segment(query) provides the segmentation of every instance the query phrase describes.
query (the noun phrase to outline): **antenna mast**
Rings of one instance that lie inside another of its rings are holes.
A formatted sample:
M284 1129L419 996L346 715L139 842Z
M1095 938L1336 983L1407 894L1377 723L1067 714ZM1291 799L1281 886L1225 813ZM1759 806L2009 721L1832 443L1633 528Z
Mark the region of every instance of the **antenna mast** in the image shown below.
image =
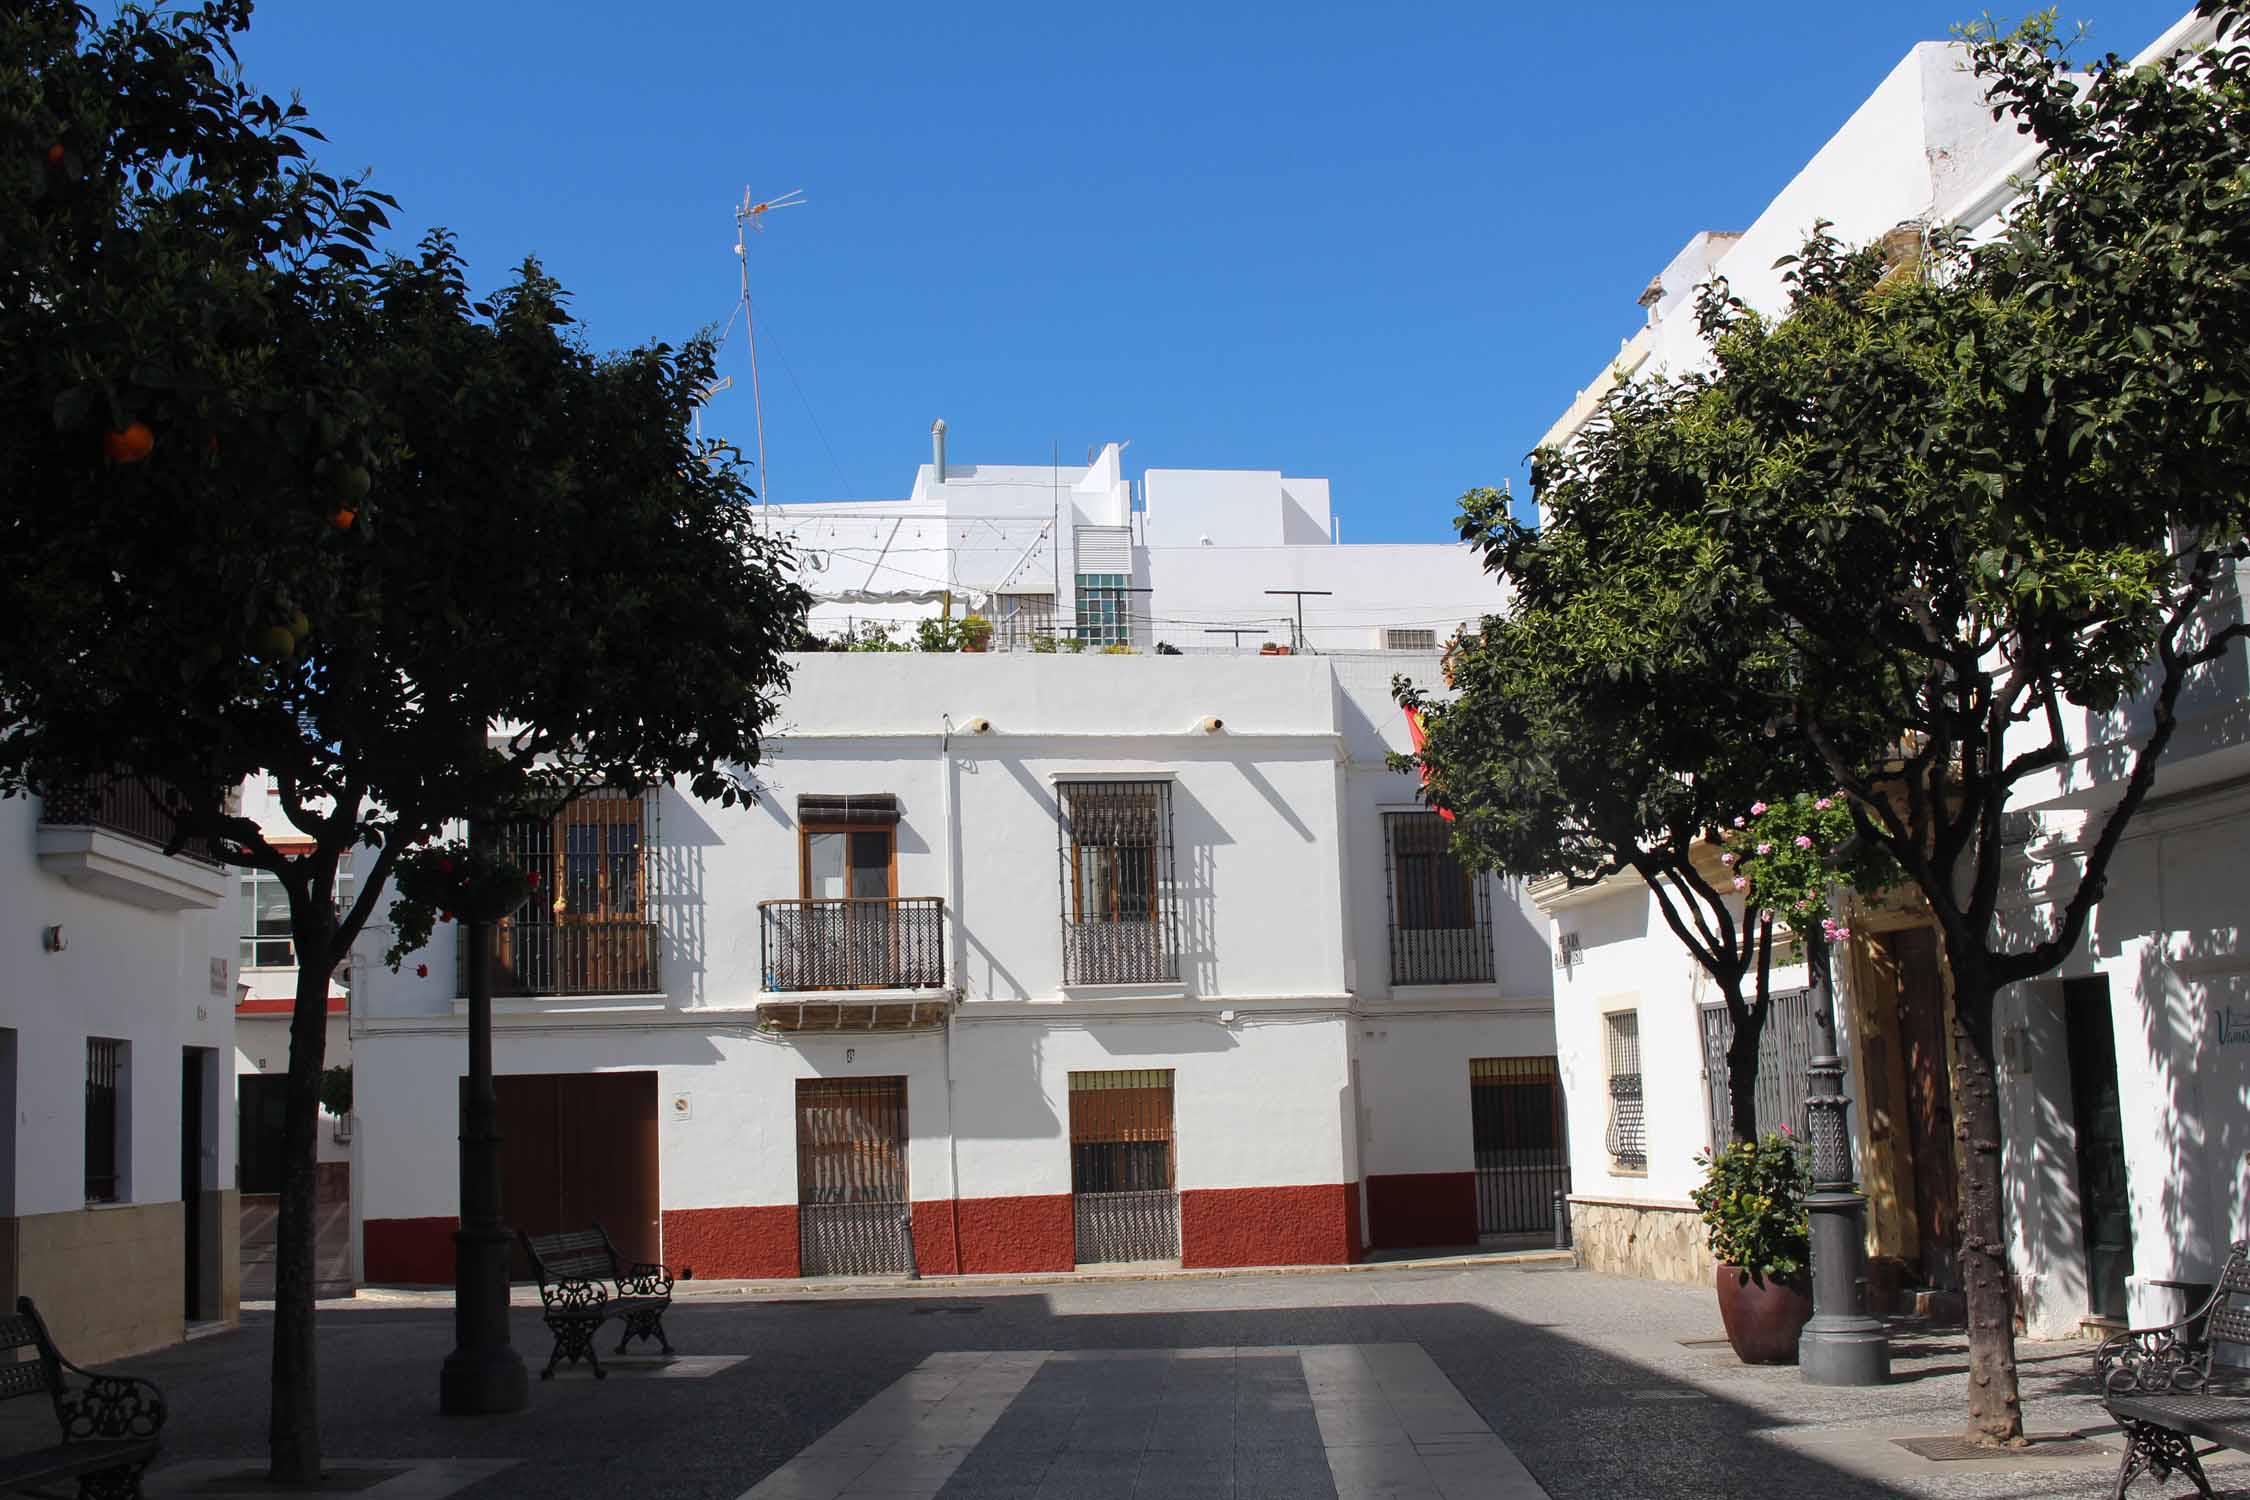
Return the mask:
M737 230L735 250L738 260L740 310L743 318L750 357L761 507L763 515L770 517L772 482L767 466L759 371L747 270L746 229L762 232L764 215L772 209L803 205L802 189L796 189L770 200L756 200L747 186L740 204L735 211Z

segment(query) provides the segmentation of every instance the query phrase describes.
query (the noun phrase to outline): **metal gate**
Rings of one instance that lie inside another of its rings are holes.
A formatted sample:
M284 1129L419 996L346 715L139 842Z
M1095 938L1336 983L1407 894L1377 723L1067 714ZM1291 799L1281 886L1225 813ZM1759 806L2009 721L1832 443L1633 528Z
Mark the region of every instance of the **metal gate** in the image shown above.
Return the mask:
M902 1219L910 1212L906 1154L906 1081L903 1077L801 1080L796 1085L801 1275L904 1273L906 1267Z
M1563 1099L1556 1059L1551 1056L1471 1059L1470 1073L1478 1228L1480 1235L1546 1232L1552 1227L1554 1193L1570 1191L1571 1177L1565 1141Z
M1761 1034L1754 1092L1756 1127L1761 1134L1786 1126L1802 1140L1809 1139L1804 1101L1809 1089L1807 1075L1811 1054L1811 991L1802 988L1769 994L1767 1015ZM1701 1015L1709 1138L1715 1148L1732 1139L1728 1057L1735 1027L1725 1004L1704 1005Z
M1077 1264L1178 1259L1179 1255L1179 1211L1174 1172L1172 1070L1075 1071L1069 1075L1071 1157Z

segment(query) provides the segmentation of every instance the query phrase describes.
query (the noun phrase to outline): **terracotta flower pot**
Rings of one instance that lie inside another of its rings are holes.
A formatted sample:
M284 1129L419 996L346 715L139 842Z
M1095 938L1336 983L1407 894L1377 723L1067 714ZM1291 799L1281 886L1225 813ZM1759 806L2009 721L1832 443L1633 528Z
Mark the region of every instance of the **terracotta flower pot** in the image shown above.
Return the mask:
M1729 1341L1738 1358L1747 1364L1794 1363L1798 1359L1799 1336L1814 1312L1809 1285L1802 1276L1793 1278L1767 1277L1761 1282L1734 1266L1720 1265L1716 1277L1720 1314Z

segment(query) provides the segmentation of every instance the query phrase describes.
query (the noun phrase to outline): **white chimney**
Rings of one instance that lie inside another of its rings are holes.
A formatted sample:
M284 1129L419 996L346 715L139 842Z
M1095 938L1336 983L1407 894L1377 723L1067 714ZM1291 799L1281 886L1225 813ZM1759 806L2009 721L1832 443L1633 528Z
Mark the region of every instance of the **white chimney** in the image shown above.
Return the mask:
M933 453L933 484L941 484L945 481L946 465L946 422L941 418L934 421L931 429Z

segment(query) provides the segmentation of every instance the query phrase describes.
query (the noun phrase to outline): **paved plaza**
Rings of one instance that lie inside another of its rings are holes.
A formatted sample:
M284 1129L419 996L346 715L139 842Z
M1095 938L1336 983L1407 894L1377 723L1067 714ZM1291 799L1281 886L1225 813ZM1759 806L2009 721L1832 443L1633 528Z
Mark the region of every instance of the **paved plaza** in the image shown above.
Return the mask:
M1902 1330L1894 1383L1876 1390L1814 1390L1791 1368L1744 1368L1722 1345L1710 1291L1594 1275L1554 1262L1178 1279L1096 1278L1035 1286L996 1281L770 1289L687 1282L666 1324L682 1357L619 1359L605 1382L580 1369L534 1385L531 1411L507 1418L445 1419L435 1412L436 1369L453 1341L449 1306L437 1295L374 1292L322 1305L322 1407L336 1490L400 1500L446 1497L673 1495L721 1500L1128 1500L1328 1500L1572 1500L1576 1497L2095 1497L2109 1494L2119 1441L2094 1399L2086 1344L2021 1344L2029 1428L2036 1433L2086 1433L2096 1451L1950 1463L1919 1458L1894 1439L1957 1432L1962 1419L1967 1349L1958 1331ZM268 1314L251 1311L245 1328L127 1363L163 1383L173 1411L153 1495L274 1493L253 1478L264 1440ZM513 1334L536 1371L547 1350L535 1309L518 1303ZM2221 1491L2250 1497L2250 1469L2230 1457L2211 1464ZM2191 1484L2141 1481L2135 1500L2189 1495Z

